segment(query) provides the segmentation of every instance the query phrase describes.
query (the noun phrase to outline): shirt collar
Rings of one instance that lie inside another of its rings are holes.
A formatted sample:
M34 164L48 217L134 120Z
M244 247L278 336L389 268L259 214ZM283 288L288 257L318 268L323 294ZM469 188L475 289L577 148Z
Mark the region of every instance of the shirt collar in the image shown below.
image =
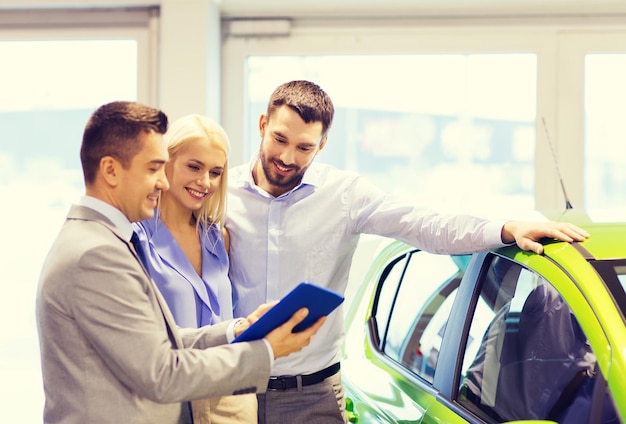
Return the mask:
M100 213L110 220L125 238L129 242L133 232L132 224L124 214L118 209L108 203L94 197L85 195L80 198L78 204L85 207L92 209Z
M315 163L312 163L306 171L300 184L295 187L291 190L279 197L287 196L291 193L297 191L306 186L311 186L315 188L320 186L323 178L321 170L317 167ZM246 173L243 173L237 181L238 185L263 193L267 193L255 183L252 173L254 167L259 159L258 152L252 158L248 164L248 168Z

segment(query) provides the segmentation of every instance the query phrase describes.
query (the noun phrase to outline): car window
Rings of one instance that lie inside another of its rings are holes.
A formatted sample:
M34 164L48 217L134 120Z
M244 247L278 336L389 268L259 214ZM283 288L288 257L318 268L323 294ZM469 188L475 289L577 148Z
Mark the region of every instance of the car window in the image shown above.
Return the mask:
M412 372L431 382L435 371L441 342L458 284L458 278L451 288L450 283L459 272L457 264L448 255L436 255L416 250L409 255L406 263L397 263L403 268L402 272L393 275L400 276L399 285L388 321L383 344L383 350L386 355ZM389 297L384 286L389 284L389 276L380 291L381 300L385 300ZM378 314L383 312L379 307L376 317L379 324Z
M382 344L384 340L388 322L394 302L396 298L398 286L400 283L405 270L409 254L405 254L391 262L387 267L379 283L377 296L375 300L375 304L373 313L376 319L376 326L378 333L377 337L381 344L379 348L383 348Z
M590 262L598 272L614 299L616 304L622 312L623 316L626 316L626 261L622 260L595 260Z
M506 258L494 256L488 271L481 276L479 296L470 328L470 335L464 353L459 402L488 422L498 422L535 419L548 419L560 422L580 422L580 411L588 411L596 372L595 357L577 320L564 300L555 288L538 274ZM611 413L612 402L607 400L607 414Z

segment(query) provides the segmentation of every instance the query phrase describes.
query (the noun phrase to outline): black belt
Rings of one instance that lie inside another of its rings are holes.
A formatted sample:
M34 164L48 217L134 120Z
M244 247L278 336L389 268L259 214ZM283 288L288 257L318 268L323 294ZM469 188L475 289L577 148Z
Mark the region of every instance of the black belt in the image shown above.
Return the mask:
M315 373L297 376L292 376L270 377L268 384L268 390L285 390L298 387L298 378L301 378L301 386L306 386L316 384L337 373L340 369L340 363L336 363L328 367Z

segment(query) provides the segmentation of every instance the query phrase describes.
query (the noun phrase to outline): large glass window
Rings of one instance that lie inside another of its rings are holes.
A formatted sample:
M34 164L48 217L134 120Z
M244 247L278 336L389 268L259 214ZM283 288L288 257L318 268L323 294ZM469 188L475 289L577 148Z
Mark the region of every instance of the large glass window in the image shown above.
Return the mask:
M626 208L626 197L622 194L626 192L626 151L623 147L626 130L626 122L623 117L623 112L626 108L626 53L598 53L585 55L585 144L585 164L584 169L585 179L585 205L590 208Z
M113 100L138 100L138 77L142 45L136 36L120 31L114 37L94 36L77 30L74 34L60 37L52 31L45 35L21 39L0 37L0 55L3 65L0 69L0 130L3 141L0 145L0 196L4 199L0 222L0 228L5 244L0 260L0 276L5 294L0 300L0 320L6 324L0 336L0 359L2 371L0 422L40 422L43 408L43 393L35 314L35 300L39 274L46 255L70 207L84 192L79 152L83 129L90 114L100 105Z
M247 36L225 33L222 75L224 94L222 122L234 140L245 140L245 147L233 147L231 164L245 162L258 147L257 118L274 86L293 78L307 78L318 82L330 93L338 107L337 121L326 149L318 159L362 172L387 188L411 193L434 207L490 214L500 217L528 219L528 211L557 212L566 207L564 191L574 208L593 209L594 217L616 206L622 211L599 219L620 219L626 204L619 138L625 86L623 82L626 30L620 17L553 18L550 22L517 16L507 20L484 21L480 19L420 20L323 21L303 18L293 20L290 33L282 36ZM544 120L552 143L547 142Z
M533 209L536 96L536 55L527 53L513 54L433 54L387 55L279 56L250 56L247 61L247 157L258 150L258 116L265 111L270 94L276 86L293 79L308 79L317 83L331 96L337 112L329 137L329 141L317 160L361 173L387 190L414 197L434 208L492 213L496 210Z

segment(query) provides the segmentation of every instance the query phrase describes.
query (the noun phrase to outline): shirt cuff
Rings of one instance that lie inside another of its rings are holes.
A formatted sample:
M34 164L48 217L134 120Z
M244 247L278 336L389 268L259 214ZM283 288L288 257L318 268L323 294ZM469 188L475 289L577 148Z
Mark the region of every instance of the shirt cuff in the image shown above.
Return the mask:
M229 344L235 339L234 329L239 323L245 320L245 318L239 318L232 321L228 326L226 332L227 340ZM264 338L262 340L267 348L270 360L270 368L272 368L274 364L274 359L275 361L273 350L269 341Z
M245 318L239 318L232 321L227 328L226 333L228 343L231 343L235 338L234 328L241 322L245 320Z
M484 241L487 246L490 246L490 248L494 248L506 246L515 245L515 242L509 243L504 243L502 239L502 233L504 225L509 221L507 220L493 220L495 221L490 221L486 224L484 233L485 237Z

